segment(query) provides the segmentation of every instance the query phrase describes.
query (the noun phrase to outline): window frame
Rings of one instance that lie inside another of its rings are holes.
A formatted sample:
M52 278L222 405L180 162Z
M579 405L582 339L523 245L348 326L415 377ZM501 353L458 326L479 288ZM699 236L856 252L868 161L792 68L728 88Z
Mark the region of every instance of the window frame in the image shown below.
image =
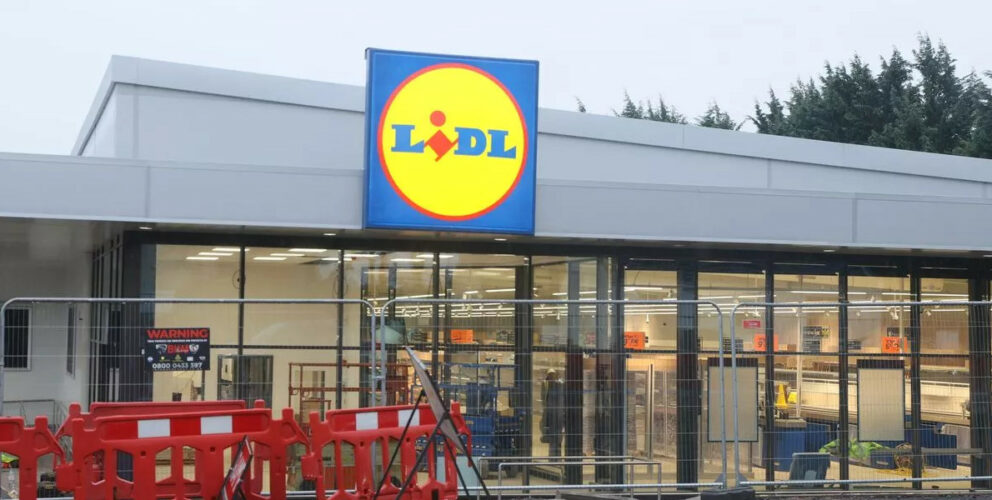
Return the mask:
M76 356L78 348L77 329L76 325L78 320L77 315L77 309L74 304L70 304L67 310L66 341L66 372L70 377L75 378L77 365ZM29 318L29 328L30 326L30 316Z
M6 357L9 355L4 351L3 367L4 371L28 372L32 370L32 347L33 342L31 332L32 311L30 307L25 307L20 306L8 308L4 310L4 314L15 311L23 311L27 314L27 319L25 328L26 332L26 348L24 356L27 364L23 367L15 367L8 365ZM5 319L4 324L4 329L12 327ZM7 336L5 330L4 339L6 340Z

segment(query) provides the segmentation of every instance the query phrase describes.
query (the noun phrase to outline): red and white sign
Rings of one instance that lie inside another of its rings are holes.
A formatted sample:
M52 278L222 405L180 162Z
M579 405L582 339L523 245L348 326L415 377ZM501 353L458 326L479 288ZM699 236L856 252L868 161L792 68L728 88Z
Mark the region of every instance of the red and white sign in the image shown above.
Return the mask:
M758 329L762 328L762 323L760 319L745 319L742 323L743 328L748 329Z
M229 471L225 479L222 490L220 495L222 500L234 500L237 498L244 498L241 488L247 470L252 460L253 456L250 444L246 436L240 444Z

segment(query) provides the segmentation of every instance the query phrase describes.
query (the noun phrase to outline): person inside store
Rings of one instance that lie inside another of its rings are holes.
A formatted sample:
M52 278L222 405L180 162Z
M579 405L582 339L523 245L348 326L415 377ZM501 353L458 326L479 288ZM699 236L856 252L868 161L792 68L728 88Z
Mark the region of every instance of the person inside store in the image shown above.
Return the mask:
M552 369L547 372L542 392L542 400L544 404L544 410L541 421L542 437L542 442L549 444L549 456L561 456L561 448L565 425L564 404L564 386L556 371Z

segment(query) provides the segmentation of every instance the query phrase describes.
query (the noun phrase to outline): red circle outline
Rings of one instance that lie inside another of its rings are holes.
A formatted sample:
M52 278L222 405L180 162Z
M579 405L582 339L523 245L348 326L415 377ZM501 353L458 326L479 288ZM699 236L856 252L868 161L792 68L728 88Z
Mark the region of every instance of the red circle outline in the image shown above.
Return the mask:
M503 83L487 72L477 67L461 63L450 62L436 64L420 69L403 80L394 90L380 111L379 123L377 129L378 154L381 168L389 183L400 198L419 212L433 218L449 221L462 221L477 218L490 212L503 203L515 190L525 171L528 151L528 128L521 109L513 94L509 91ZM451 216L435 213L419 205L413 201L400 189L390 173L384 157L383 142L383 129L385 117L394 99L405 86L425 73L444 68L458 68L473 71L489 79L503 91L513 104L519 117L523 132L523 151L516 178L500 199L479 211L470 214L458 216Z

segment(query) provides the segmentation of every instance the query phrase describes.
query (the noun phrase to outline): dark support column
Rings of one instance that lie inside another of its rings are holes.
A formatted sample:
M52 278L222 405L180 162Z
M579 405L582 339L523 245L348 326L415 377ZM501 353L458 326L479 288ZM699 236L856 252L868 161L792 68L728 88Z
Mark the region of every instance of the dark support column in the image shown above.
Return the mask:
M435 354L438 350L438 343L449 344L451 336L451 327L452 307L450 303L446 303L443 307L443 327L439 332L435 333L435 337L441 334L441 338L435 342ZM444 282L444 292L441 296L445 299L449 300L455 298L452 293L453 287L452 279L454 274L450 268L446 268ZM445 364L442 368L439 375L443 383L447 384L451 384L451 373L450 364ZM520 290L519 278L516 287L518 294Z
M838 407L839 411L838 428L839 475L841 480L849 480L849 361L848 350L849 328L849 310L847 306L841 306L839 313L838 321L839 325L838 342L839 361L838 380ZM839 276L839 302L845 304L849 302L848 270L844 265ZM842 484L841 489L849 489L849 484Z
M363 310L360 314L360 362L365 366L369 366L376 347L372 343L372 336L370 318L365 317L366 312ZM372 374L370 369L360 369L360 386L363 390L359 394L359 403L360 407L366 407L370 405L371 399L369 389L373 389L372 385ZM363 269L360 275L360 299L369 300L368 281L368 272Z
M525 304L515 304L515 311L514 356L515 364L514 382L515 386L512 395L511 404L515 415L521 419L522 428L520 434L516 439L516 456L530 456L532 452L532 440L534 433L531 416L534 405L533 385L532 332L532 308ZM532 290L531 269L529 265L516 267L515 277L516 299L532 299ZM528 484L529 467L522 470L524 477L524 484Z
M246 249L245 245L241 245L240 249L239 260L238 282L239 284L238 291L240 299L245 299L246 259ZM239 357L243 355L244 335L245 304L243 302L238 304L238 342L237 353Z
M391 345L386 343L385 348L386 353L385 366L381 367L385 376L384 382L385 392L384 396L386 405L400 404L396 399L396 395L389 390L391 381L395 375L394 369L390 366L395 364L397 357L397 350ZM396 265L390 265L388 269L387 279L388 287L387 295L389 302L397 298L397 281L398 277ZM394 304L388 308L388 319L392 320L396 320L396 305ZM385 331L380 325L380 331ZM384 338L379 341L385 342ZM374 351L373 356L377 355Z
M337 304L337 336L338 334L336 361L336 382L335 409L341 409L343 402L343 390L344 386L343 382L344 340L344 304ZM344 254L344 250L339 250L338 255L338 263L337 298L344 298L345 279ZM367 311L361 310L359 316L363 318Z
M910 438L912 453L912 477L917 478L922 478L923 464L921 435L922 417L921 390L921 317L922 311L920 305L912 305L910 309L910 326L909 330L910 350L910 379L911 383ZM919 302L921 298L921 279L919 274L914 268L910 280L910 297L913 302ZM913 482L913 489L922 489L922 482Z
M599 456L622 456L623 452L621 441L623 420L622 392L616 383L624 377L615 377L615 366L623 356L623 351L616 348L616 336L622 338L622 331L611 325L611 311L615 311L616 306L604 304L596 306L596 350L595 387L596 404L595 409L595 430L593 440L594 453ZM598 257L597 263L596 300L611 300L610 289L617 290L617 284L611 281L611 277L616 275L616 260L605 257ZM622 484L623 466L596 466L595 471L595 479L597 483L608 484Z
M764 405L765 411L762 438L763 447L762 454L765 471L765 481L775 482L774 470L774 441L775 435L774 430L775 420L774 416L775 398L774 353L775 342L774 319L774 308L769 306L765 310L765 332L766 340ZM773 266L769 263L767 267L765 287L765 302L770 303L774 302L774 273ZM769 486L765 488L772 491L774 486Z
M583 447L582 419L583 361L580 334L580 310L578 304L568 304L567 333L565 391L565 427L564 452L566 456L581 456ZM568 283L567 296L569 300L578 300L580 296L580 261L571 261L567 263L568 275ZM582 471L580 466L565 466L565 484L582 484Z
M971 446L982 450L981 455L972 455L972 476L992 476L992 401L990 394L992 379L992 332L990 328L989 305L974 305L969 308L969 331L971 410ZM969 285L969 301L989 301L988 274L983 270L974 270ZM971 485L976 488L990 488L990 480L974 480Z
M676 392L677 406L676 471L678 483L698 483L699 461L699 420L701 409L701 402L698 360L698 307L694 304L681 304L677 305L677 343ZM696 261L685 261L679 266L678 279L678 300L696 300L698 296L698 271Z
M432 307L432 337L431 360L431 373L434 378L438 377L439 372L439 338L441 331L440 326L439 305L435 303ZM440 257L438 252L434 252L433 257L432 286L432 297L436 299L441 295L440 290ZM446 288L450 288L451 284L450 281L445 281Z
M119 375L119 401L151 401L153 397L152 386L153 374L142 356L144 328L153 326L154 318L154 304L125 303L120 306L121 314L119 343L121 356ZM145 245L135 242L130 242L125 236L121 296L126 298L141 297L154 297L156 249L154 245Z

